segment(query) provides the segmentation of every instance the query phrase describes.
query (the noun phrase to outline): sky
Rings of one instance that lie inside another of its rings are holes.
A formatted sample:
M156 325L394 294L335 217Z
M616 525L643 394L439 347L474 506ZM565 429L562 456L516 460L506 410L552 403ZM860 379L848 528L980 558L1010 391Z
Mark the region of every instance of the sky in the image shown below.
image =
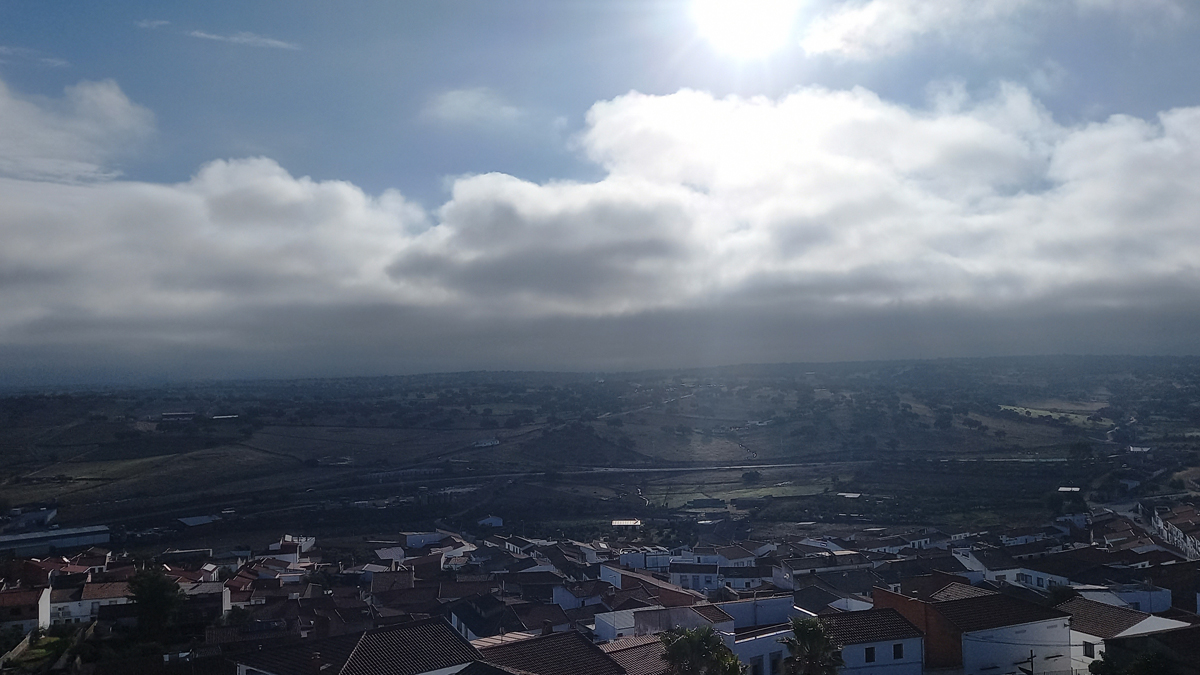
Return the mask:
M482 369L604 371L757 363L1040 354L1200 354L1200 5L1185 0L552 0L104 2L0 0L0 384L374 375Z

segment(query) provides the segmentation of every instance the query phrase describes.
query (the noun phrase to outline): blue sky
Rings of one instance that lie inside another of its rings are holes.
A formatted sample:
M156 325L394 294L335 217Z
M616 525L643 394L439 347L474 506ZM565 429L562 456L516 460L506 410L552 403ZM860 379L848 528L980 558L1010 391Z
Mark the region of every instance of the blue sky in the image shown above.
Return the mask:
M22 382L153 377L356 374L476 368L635 368L748 362L1071 352L1195 353L1200 162L1200 10L1181 0L808 0L747 0L732 18L705 25L702 2L557 2L219 2L0 2L0 231L0 372ZM757 55L781 20L755 25L756 11L787 15L780 44ZM745 19L752 39L731 49L726 26Z

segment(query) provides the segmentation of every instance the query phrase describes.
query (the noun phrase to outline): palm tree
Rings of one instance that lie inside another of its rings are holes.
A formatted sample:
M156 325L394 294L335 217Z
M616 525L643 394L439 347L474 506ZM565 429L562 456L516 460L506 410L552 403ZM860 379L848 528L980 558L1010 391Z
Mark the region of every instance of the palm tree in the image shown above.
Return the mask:
M791 620L792 636L780 640L787 648L789 655L784 661L784 671L790 675L836 675L837 671L843 664L838 645L835 644L822 623L814 617L793 617Z
M711 626L703 626L695 629L675 628L660 635L660 639L665 647L664 659L668 662L670 675L740 675L744 670L737 657L713 630Z

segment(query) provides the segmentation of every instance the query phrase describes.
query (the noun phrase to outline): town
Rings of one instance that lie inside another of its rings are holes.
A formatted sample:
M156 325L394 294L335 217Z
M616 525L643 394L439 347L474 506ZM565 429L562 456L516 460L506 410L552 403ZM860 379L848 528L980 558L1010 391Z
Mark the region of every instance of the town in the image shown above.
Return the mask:
M1160 673L1195 673L1200 660L1200 515L1194 506L1147 500L1122 513L1106 509L1063 514L1039 526L971 532L920 528L820 526L809 522L810 534L775 540L729 539L712 526L693 544L669 548L644 541L640 520L614 520L607 536L589 541L526 538L512 533L502 518L491 514L466 529L389 533L370 540L374 556L354 564L330 559L314 537L289 534L248 550L168 549L148 560L113 553L103 528L59 529L0 537L0 546L17 555L7 563L1 599L6 672L311 674L326 673L491 673L663 675L670 672L665 635L706 634L719 641L751 675L784 674L796 622L813 621L823 629L840 674L1118 673L1122 664L1149 663Z

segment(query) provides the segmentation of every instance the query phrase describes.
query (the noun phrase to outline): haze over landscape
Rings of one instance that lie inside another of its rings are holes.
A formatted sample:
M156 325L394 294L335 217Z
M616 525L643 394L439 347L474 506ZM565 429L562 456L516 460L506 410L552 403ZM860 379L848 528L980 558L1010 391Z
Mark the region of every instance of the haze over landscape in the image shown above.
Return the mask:
M85 675L793 675L1200 675L1200 4L1194 0L265 0L73 2L0 0L0 672Z
M313 2L60 4L0 3L0 378L15 385L155 379L390 374L477 369L609 370L770 362L1071 353L1189 354L1200 332L1195 214L1200 180L1199 40L1195 5L1171 0L948 1L862 0L853 2L751 3L732 19L700 2L365 3L350 10Z

